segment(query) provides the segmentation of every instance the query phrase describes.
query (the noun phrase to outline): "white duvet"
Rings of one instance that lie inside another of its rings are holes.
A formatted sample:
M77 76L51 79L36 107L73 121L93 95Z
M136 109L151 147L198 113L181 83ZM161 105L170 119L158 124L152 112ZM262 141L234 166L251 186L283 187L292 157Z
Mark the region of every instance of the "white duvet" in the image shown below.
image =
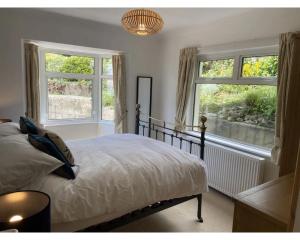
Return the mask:
M87 227L92 224L104 222L159 201L198 194L208 190L206 170L205 163L198 158L162 142L145 137L129 134L116 134L92 139L71 141L67 143L75 159L75 164L79 164L79 172L75 180L67 180L51 174L40 182L27 187L27 189L33 189L43 191L49 194L51 198L51 214L54 230L61 230L72 231Z

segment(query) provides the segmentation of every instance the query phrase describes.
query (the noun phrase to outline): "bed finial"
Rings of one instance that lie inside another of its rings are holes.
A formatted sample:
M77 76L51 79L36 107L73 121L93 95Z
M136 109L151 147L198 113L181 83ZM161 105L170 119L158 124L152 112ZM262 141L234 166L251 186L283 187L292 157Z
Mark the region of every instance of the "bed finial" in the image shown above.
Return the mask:
M135 130L135 134L139 135L139 131L140 119L140 104L136 104L136 115Z
M136 104L136 112L140 112L140 104Z
M199 125L200 131L201 132L205 132L207 128L205 124L207 120L207 117L203 116L205 115L200 115L199 117L199 121L200 127Z

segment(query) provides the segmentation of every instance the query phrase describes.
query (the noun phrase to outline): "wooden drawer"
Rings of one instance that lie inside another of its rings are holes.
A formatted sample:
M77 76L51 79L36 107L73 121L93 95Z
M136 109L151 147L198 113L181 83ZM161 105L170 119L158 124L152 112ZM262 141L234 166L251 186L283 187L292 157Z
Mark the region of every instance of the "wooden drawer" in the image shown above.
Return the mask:
M287 231L287 226L285 223L272 219L264 214L242 203L237 202L236 204L235 202L234 218L233 227L233 232L283 232Z

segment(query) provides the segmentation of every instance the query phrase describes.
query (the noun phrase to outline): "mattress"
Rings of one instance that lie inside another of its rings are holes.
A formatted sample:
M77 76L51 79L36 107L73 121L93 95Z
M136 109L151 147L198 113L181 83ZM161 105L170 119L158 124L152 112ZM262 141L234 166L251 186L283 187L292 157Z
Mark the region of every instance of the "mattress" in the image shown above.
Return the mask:
M50 195L51 204L52 231L76 231L96 224L114 219L132 211L149 205L159 201L194 195L208 191L206 168L205 163L195 156L180 150L165 143L141 136L130 134L115 134L91 139L71 141L66 142L75 158L75 164L79 165L79 171L75 180L68 180L51 174L37 183L32 184L26 188L45 192Z

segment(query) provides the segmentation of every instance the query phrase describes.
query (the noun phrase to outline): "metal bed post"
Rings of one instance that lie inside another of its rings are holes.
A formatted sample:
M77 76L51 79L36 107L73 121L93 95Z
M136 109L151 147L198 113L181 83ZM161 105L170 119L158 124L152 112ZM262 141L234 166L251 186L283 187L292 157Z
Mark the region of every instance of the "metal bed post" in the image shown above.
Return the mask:
M148 137L152 138L151 137L151 116L149 116L148 121ZM156 139L157 139L157 138L156 137Z
M202 194L198 194L200 195L197 195L198 206L197 217L199 222L203 223L202 212Z
M139 135L140 118L140 104L136 104L136 117L135 121L136 119L135 126L135 134L138 135Z
M199 120L198 122L202 124L199 126L201 134L200 141L200 157L203 161L204 159L204 155L205 139L205 134L207 126L206 128L205 123L207 120L208 119L204 116L199 116Z
M163 142L165 142L165 135L166 135L164 131L163 133ZM166 122L164 120L163 122L163 126L165 129L166 125Z
M205 136L206 128L205 124L207 120L208 119L204 116L199 116L199 119L198 124L200 124L199 127L200 133L201 131L200 140L200 159L204 161L204 154L205 140ZM202 223L203 222L202 213L202 194L198 194L200 195L197 195L198 206L197 217L199 221L200 222Z

